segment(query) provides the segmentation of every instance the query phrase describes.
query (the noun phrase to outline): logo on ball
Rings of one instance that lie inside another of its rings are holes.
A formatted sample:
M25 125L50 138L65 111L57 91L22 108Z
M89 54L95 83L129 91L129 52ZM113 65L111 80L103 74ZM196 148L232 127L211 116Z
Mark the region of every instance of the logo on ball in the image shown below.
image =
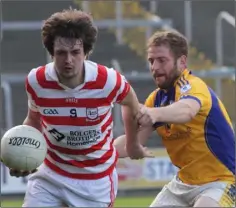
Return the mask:
M23 146L25 145L30 147L31 146L32 146L38 149L40 146L40 142L34 139L25 137L13 137L11 138L10 139L10 140L8 144L14 146Z

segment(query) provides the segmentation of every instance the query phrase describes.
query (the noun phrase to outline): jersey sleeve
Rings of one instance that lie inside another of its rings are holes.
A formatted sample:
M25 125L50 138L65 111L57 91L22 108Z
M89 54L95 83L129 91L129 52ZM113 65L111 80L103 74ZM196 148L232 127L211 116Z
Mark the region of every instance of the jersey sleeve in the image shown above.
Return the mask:
M198 102L201 107L201 108L209 103L209 92L208 88L206 84L200 80L197 79L193 81L186 85L181 88L180 89L180 100L183 99L192 99Z
M37 97L35 92L31 85L32 85L31 81L32 77L32 73L30 72L28 76L26 77L25 84L25 88L28 100L28 108L33 111L35 112L39 112L39 110L36 104L36 101Z
M118 80L120 80L120 86L117 92L117 95L115 99L115 102L119 103L126 97L130 90L131 85L130 87L130 85L124 76L117 72L118 73L117 76Z
M111 103L119 103L127 96L129 92L131 87L130 85L124 76L116 70L112 68L108 68L108 83L106 87L106 90L108 90L108 97Z

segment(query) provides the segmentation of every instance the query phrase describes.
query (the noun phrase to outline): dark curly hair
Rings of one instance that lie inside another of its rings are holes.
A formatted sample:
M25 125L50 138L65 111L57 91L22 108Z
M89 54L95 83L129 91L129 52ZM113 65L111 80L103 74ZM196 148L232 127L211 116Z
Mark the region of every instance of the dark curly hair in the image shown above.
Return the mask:
M44 23L42 29L42 40L45 47L49 53L53 56L54 50L54 42L56 37L73 38L82 40L85 54L89 55L93 49L95 43L97 38L97 33L98 33L97 29L94 25L93 21L92 16L85 12L79 10L73 9L68 9L52 14Z

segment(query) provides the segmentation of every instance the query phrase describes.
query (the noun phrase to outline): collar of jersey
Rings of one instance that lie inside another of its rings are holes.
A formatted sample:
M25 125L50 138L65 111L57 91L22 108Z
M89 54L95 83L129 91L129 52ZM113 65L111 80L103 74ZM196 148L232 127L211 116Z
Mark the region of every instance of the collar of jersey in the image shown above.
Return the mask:
M57 82L58 84L59 85L66 90L70 90L75 91L82 89L86 82L90 81L94 81L96 78L95 76L94 78L94 73L91 73L89 69L87 69L91 67L89 62L88 61L84 61L85 74L85 78L84 83L80 85L73 89L69 88L68 87L64 85L59 82L58 77L55 70L54 66L54 62L52 62L48 64L47 64L46 68L48 68L49 69L45 71L52 80Z
M191 70L190 72L187 68L183 70L183 71L175 82L174 84L174 88L183 76L184 77L186 78L190 73L191 75Z

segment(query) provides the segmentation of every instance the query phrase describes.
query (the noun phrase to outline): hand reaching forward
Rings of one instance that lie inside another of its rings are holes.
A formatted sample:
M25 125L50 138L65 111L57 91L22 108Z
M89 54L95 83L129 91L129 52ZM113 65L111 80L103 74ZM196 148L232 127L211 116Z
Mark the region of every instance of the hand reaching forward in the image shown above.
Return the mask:
M145 106L141 104L140 105L140 110L137 115L136 117L138 121L139 125L144 126L152 126L156 121L155 108L150 108Z

